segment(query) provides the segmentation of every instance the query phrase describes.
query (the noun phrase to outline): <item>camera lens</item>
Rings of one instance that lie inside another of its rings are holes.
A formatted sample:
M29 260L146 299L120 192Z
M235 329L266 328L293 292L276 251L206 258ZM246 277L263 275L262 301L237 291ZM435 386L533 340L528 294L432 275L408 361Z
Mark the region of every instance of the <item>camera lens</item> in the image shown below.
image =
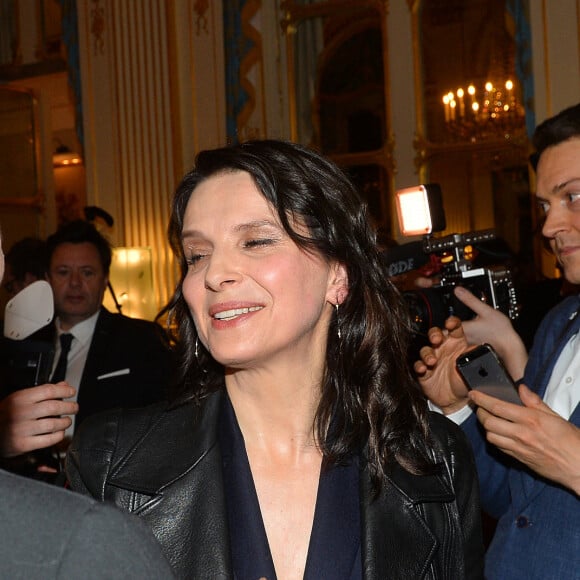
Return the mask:
M412 326L415 333L422 334L426 334L429 328L433 326L443 326L446 319L452 312L450 309L450 297L448 289L442 288L429 288L427 289L405 292L404 297L410 313Z

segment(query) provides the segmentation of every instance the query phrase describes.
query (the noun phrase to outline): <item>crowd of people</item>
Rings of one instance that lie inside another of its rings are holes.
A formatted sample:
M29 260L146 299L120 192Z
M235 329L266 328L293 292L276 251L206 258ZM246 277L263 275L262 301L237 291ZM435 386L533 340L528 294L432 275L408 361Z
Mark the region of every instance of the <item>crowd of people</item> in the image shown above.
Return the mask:
M112 253L109 242L90 222L80 220L65 224L40 247L37 242L34 247L45 256L44 266L31 260L11 284L35 281L44 271L54 297L54 320L24 341L29 341L32 349L44 342L54 347L53 369L47 382L36 386L11 384L9 371L2 373L7 379L2 387L9 394L0 401L0 454L5 466L15 471L22 469L45 474L59 471L58 459L52 461L46 453L35 453L41 449L55 449L51 456L58 456L66 450L74 431L89 415L118 406L142 406L164 399L172 371L171 354L164 332L157 324L110 312L101 305L107 286ZM3 346L9 353L12 346L8 339ZM5 357L10 364L14 357ZM11 271L17 273L18 269L12 266ZM24 350L19 343L19 353Z
M18 521L18 531L1 547L0 572L39 578L56 569L55 575L120 578L388 578L577 578L580 567L580 389L576 383L579 296L566 297L542 322L530 353L507 317L458 286L454 294L477 315L469 322L451 316L441 328L432 328L416 362L408 359L413 333L405 301L389 277L377 238L356 188L335 164L308 148L284 141L259 140L201 152L174 193L168 238L180 266L180 278L168 307L171 336L154 323L110 313L102 305L112 253L106 238L86 221L67 223L44 242L27 240L20 245L42 260L33 267L23 267L25 252L11 251L5 290L15 293L37 279L47 278L54 296L54 321L25 340L50 344L55 356L48 382L38 385L8 385L0 404L0 456L4 468L62 484L67 490L0 471L2 527ZM580 108L577 104L541 124L534 135L537 200L545 215L543 230L569 284L580 284ZM457 356L485 341L496 349L519 388L520 406L468 389L454 368ZM482 513L498 519L490 546L483 545ZM48 463L45 448L66 459L66 466ZM25 538L31 520L36 532ZM68 531L55 535L55 525Z
M63 578L125 579L129 578L158 580L173 578L173 573L152 533L143 522L113 507L72 493L68 490L0 469L0 529L3 539L0 545L0 575L4 578L28 578L32 579ZM26 415L27 411L34 415L34 397L11 405L12 398L8 397L1 401L0 420L1 455L4 459L26 451L41 449L63 439L66 426L71 422L70 418L46 418L46 423L54 420L56 439L50 436L51 426L41 427L37 440L33 441L36 428L32 427L32 434L26 430L35 421ZM20 393L45 391L39 400L47 401L49 397L70 396L73 389L62 383L58 385L45 385L22 390ZM11 268L11 274L20 282L26 280L30 283L36 280L22 276L19 280L18 268ZM4 272L4 257L0 240L0 280ZM63 409L40 411L38 423L42 423L41 417ZM33 242L32 247L42 249L44 244ZM76 404L70 409L73 414L76 410ZM62 394L62 387L69 390ZM48 404L40 402L42 408ZM41 275L42 268L36 272Z

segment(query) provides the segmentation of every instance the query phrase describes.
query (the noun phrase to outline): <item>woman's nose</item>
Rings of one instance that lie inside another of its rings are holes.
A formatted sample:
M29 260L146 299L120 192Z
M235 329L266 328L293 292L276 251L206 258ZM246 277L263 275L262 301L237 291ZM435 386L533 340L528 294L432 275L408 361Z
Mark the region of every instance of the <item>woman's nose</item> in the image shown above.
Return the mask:
M205 275L205 283L207 288L217 291L223 289L224 285L229 285L238 281L242 278L239 269L239 261L236 261L231 252L219 251L214 251L209 260Z

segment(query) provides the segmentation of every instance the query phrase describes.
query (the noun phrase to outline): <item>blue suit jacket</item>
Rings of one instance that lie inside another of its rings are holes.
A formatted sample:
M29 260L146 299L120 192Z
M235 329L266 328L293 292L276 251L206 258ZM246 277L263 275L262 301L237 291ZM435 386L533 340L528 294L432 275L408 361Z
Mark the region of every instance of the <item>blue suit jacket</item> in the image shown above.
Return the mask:
M580 579L580 499L575 493L537 475L486 443L484 431L473 415L462 426L473 444L480 481L482 504L485 510L499 519L495 534L486 556L486 579ZM580 330L580 297L574 296L565 300L548 314L539 327L526 369L524 383L543 397L554 366L563 348L572 336ZM580 404L569 419L580 428Z

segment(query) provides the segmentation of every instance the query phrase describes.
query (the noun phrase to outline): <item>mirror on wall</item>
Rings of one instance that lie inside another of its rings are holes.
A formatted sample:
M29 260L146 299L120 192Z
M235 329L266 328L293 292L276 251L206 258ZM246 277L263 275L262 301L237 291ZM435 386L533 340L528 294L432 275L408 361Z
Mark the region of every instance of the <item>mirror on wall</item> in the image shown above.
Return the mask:
M33 93L29 91L7 87L0 87L0 225L2 232L4 249L9 248L12 242L26 235L42 235L41 221L43 217L44 201L40 171L40 154L38 116L38 104Z
M3 202L7 200L30 200L39 194L36 143L36 121L34 112L35 108L34 96L28 91L11 89L6 87L0 87L0 184L0 198Z
M360 0L319 2L303 0L282 2L286 17L284 23L287 39L288 71L291 129L293 140L317 149L335 161L348 172L367 201L374 222L388 232L391 226L390 197L393 170L392 163L392 140L390 136L385 45L386 11L385 2Z
M32 91L0 86L0 229L2 233L2 245L4 252L8 251L15 242L27 236L44 237L45 212L43 184L40 168L39 121L38 103ZM9 296L2 287L0 291L0 312L4 313L4 308Z
M413 29L420 79L420 92L416 95L424 115L417 134L417 158L421 160L420 173L423 179L441 183L449 233L492 228L518 253L532 253L532 239L527 161L529 142L526 134L522 84L516 72L516 29L511 22L507 0L418 0L415 4Z

